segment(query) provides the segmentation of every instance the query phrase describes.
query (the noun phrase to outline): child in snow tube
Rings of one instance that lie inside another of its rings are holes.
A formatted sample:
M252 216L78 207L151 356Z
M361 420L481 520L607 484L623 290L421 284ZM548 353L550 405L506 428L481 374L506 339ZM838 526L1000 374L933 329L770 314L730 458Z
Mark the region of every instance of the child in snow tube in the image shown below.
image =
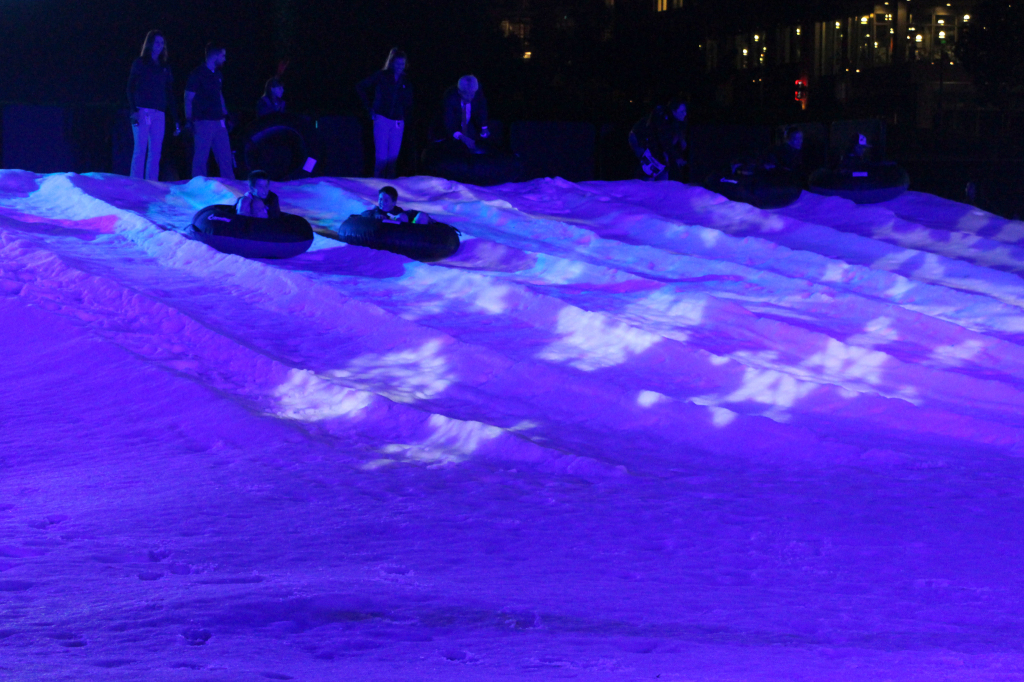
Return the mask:
M434 262L452 256L460 246L459 233L455 228L436 221L424 212L405 212L397 206L398 193L394 187L386 186L379 191L377 206L358 215L351 216L337 229L339 238L349 244L390 251L423 262Z
M866 136L862 134L854 138L849 149L836 169L820 169L812 174L809 181L810 190L815 193L830 196L839 196L861 204L869 204L887 201L901 195L909 186L910 180L905 170L890 162L879 162L871 160L869 153L871 146Z
M278 196L269 190L269 181L263 171L254 171L249 178L249 191L239 199L234 206L218 205L207 207L197 212L193 219L193 231L197 239L222 252L250 258L290 258L308 250L314 240L311 225L302 217L280 212Z

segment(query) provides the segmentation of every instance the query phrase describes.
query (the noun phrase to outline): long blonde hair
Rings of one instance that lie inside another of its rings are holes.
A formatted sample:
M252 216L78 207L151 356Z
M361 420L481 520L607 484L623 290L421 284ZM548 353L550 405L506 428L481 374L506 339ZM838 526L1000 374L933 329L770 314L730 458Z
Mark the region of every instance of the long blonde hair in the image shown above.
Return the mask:
M166 64L168 53L166 39L161 30L151 30L146 34L140 55L143 59L151 59L153 46L157 37L164 37L164 48L158 59L161 64Z

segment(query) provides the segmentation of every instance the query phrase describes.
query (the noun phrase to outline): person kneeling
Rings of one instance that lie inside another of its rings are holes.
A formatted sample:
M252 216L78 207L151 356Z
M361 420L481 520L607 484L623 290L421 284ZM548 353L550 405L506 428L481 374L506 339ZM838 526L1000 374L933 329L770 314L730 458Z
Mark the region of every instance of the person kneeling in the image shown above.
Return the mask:
M278 218L281 214L278 196L269 190L270 182L267 173L263 171L257 170L251 172L248 179L249 191L238 200L236 207L238 215L264 219L271 218Z

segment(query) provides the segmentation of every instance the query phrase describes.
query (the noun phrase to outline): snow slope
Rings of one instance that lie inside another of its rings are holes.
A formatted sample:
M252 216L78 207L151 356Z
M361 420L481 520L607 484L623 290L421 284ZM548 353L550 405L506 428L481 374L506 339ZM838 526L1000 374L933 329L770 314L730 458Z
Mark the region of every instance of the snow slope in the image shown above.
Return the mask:
M1024 254L1021 225L917 192L875 207L809 195L787 209L766 212L676 183L569 183L556 178L483 190L426 177L398 181L403 206L427 211L464 232L463 247L448 261L430 265L317 237L311 252L289 261L252 261L216 252L186 236L191 214L208 204L233 202L243 185L202 178L172 186L104 175L39 175L0 170L0 679L135 680L468 680L573 678L587 680L1024 680L1020 521L1024 442ZM327 228L371 204L379 180L318 179L276 186L284 208Z

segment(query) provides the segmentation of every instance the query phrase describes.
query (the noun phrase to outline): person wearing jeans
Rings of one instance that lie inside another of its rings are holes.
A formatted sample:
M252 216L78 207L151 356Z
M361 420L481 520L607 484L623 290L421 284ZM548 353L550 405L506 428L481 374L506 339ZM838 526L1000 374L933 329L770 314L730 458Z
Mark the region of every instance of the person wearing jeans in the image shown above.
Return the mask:
M404 74L407 62L405 53L394 47L388 55L384 68L358 84L357 91L373 122L375 153L374 178L397 178L397 163L404 133L405 120L412 106L413 96L412 87Z
M193 71L188 80L185 91L185 108L186 118L194 127L194 154L192 168L192 177L206 176L209 154L212 148L222 178L234 179L233 159L225 120L227 113L222 92L222 74L219 69L226 62L226 49L212 42L207 46L205 63Z
M131 177L150 180L159 180L161 153L166 124L172 122L176 136L179 131L175 118L173 99L173 78L167 63L167 54L165 38L160 31L153 30L146 35L140 56L133 62L128 80L127 93L133 130L134 148L130 173Z

